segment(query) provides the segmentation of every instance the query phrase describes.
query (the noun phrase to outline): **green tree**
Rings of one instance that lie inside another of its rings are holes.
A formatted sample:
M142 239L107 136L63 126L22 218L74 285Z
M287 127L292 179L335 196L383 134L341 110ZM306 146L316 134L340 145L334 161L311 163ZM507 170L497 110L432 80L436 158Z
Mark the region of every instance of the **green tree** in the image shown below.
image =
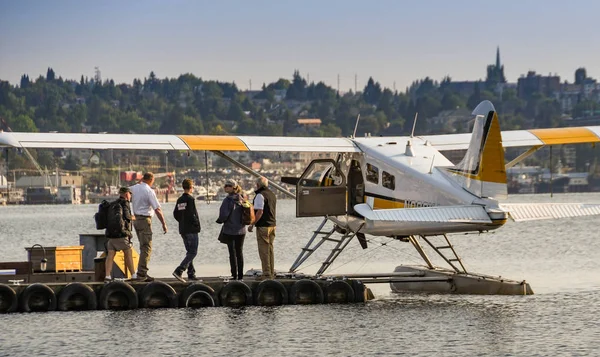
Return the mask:
M80 170L80 166L77 160L70 154L66 157L66 158L64 162L63 167L64 170L73 171L78 171Z
M27 115L22 114L13 119L7 119L7 123L13 131L20 132L37 132L39 131L33 120Z
M229 110L227 114L227 120L233 121L236 122L241 122L246 119L247 119L247 117L242 108L240 104L236 101L232 101L230 104Z
M368 82L364 89L363 93L363 97L366 102L372 105L376 105L379 101L382 94L382 90L379 83L374 81L370 76Z
M46 76L46 81L50 82L55 80L55 73L52 68L48 67L47 73Z

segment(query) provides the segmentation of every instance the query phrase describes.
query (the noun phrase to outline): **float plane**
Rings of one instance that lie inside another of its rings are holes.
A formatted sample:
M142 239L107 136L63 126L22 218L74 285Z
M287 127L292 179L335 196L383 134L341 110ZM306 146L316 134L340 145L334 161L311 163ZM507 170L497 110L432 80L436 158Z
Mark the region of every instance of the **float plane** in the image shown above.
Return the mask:
M497 113L491 101L483 101L472 112L475 119L472 134L457 134L420 136L345 138L185 135L91 134L63 133L32 133L0 132L0 146L10 148L40 148L170 150L189 151L200 150L211 151L255 176L261 175L225 153L232 151L295 152L337 153L336 159L316 159L309 164L300 177L284 177L281 182L296 185L296 195L274 182L269 185L296 199L296 217L323 217L323 221L301 252L289 271L295 273L305 260L326 241L333 241L335 246L318 271L316 276L321 276L354 237L366 248L366 235L392 237L411 243L426 263L426 268L398 267L395 273L386 275L394 291L422 291L491 294L532 294L530 284L468 273L448 237L448 233L488 232L502 227L508 220L519 221L560 218L600 214L600 204L554 203L536 203L506 204L499 201L507 196L507 170L544 146L600 142L600 126L501 131ZM420 242L425 242L451 266L450 270L434 266ZM528 148L511 162L505 163L504 149L514 147ZM443 151L466 150L464 158L456 165L444 156ZM434 237L442 237L442 245L434 245Z

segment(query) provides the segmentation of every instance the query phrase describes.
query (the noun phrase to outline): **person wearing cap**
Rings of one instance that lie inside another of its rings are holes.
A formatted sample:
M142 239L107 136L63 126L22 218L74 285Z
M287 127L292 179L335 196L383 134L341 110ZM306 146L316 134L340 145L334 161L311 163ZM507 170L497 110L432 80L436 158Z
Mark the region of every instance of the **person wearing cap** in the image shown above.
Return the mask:
M220 208L219 216L216 222L223 225L220 235L220 240L228 245L231 273L233 280L242 280L243 276L243 266L244 262L243 255L243 247L246 231L246 227L242 222L242 216L243 212L242 205L242 198L241 196L242 190L235 180L230 179L225 182L224 189L228 195L223 201Z
M262 276L259 276L256 280L275 279L274 258L274 244L276 225L276 196L268 187L268 179L261 176L256 180L256 189L253 204L255 211L255 223L247 228L251 233L255 225L256 229L256 233L258 249L262 267Z
M199 280L196 276L193 261L197 254L199 239L199 233L201 229L200 223L194 197L191 195L193 191L193 183L191 179L185 179L182 183L182 187L185 191L177 200L173 213L174 217L179 222L179 232L183 240L186 251L186 255L180 264L173 273L173 276L181 282L186 282L182 275L187 269L188 280L195 281Z
M132 235L132 222L134 219L131 214L130 203L132 196L131 190L127 187L121 187L119 191L119 198L110 204L108 212L107 223L107 228L105 234L108 239L107 248L108 252L105 263L105 282L109 282L112 280L111 273L115 256L117 251L123 251L124 253L126 267L132 275L131 279L137 279L134 266L132 254L132 245L131 241Z

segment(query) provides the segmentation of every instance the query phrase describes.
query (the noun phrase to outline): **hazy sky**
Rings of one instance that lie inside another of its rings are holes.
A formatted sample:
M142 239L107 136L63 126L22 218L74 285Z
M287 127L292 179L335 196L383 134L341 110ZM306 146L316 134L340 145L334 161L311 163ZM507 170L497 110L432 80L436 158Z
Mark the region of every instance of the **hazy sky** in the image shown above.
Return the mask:
M26 72L32 78L45 73L48 66L64 78L78 79L82 74L92 77L95 65L100 67L103 79L112 78L118 83L146 77L152 69L160 78L177 76L188 71L205 79L233 80L242 89L248 88L250 79L254 90L281 77L290 78L295 68L312 81L323 81L335 87L339 73L342 91L354 87L354 75L358 74L358 87L363 87L370 75L385 86L402 90L414 80L428 76L438 80L449 74L454 80L473 80L485 78L486 65L494 63L496 46L500 46L506 76L511 83L532 68L542 74L555 73L572 82L575 68L585 66L589 76L600 77L600 1L509 0L499 1L444 0L342 1L335 0L207 1L100 1L66 0L56 1L0 0L0 79L18 83L20 76Z

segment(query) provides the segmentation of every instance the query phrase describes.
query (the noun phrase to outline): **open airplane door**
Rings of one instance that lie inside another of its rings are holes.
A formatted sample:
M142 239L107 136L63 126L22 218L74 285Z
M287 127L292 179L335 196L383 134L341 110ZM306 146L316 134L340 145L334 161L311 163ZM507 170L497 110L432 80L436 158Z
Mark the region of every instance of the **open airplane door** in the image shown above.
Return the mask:
M346 214L347 204L347 194L346 179L334 160L330 159L317 159L312 161L303 173L297 183L296 206L296 217L334 216Z

